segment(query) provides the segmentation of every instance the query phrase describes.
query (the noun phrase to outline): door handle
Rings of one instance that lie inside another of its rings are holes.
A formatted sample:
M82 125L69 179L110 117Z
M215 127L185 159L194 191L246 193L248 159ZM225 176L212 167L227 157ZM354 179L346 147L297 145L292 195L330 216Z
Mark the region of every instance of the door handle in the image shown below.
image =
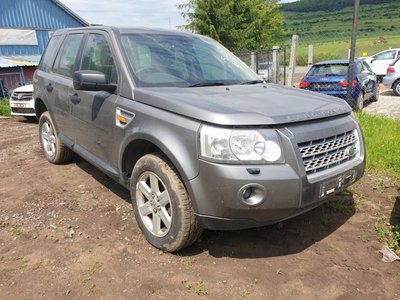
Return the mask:
M70 101L75 104L77 104L81 102L81 98L77 95L79 94L75 94L71 96L70 97Z
M46 87L47 91L52 92L52 91L54 88L50 82Z

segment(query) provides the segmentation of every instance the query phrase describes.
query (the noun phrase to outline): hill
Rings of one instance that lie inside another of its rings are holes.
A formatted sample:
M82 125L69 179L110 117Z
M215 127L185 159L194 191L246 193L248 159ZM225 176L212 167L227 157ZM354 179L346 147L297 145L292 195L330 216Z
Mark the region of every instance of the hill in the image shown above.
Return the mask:
M300 43L299 54L305 56L307 53L307 46L313 43L316 60L342 58L346 58L350 44L353 12L354 0L300 0L302 1L292 3L284 4L283 9L285 20L284 24L288 41L292 34L298 34ZM400 47L400 26L396 26L400 23L400 1L396 0L361 0L359 15L356 55L359 56L366 55L370 55L390 47L395 48ZM318 4L324 4L323 10L313 11L311 7ZM348 5L339 9L331 9L337 5L344 5ZM295 4L301 4L304 6L292 6Z
M300 1L289 3L283 4L283 10L286 11L304 12L317 11L333 11L344 8L349 7L354 7L354 0L300 0ZM398 2L398 0L360 0L360 5L370 4L374 5L381 4L385 3Z

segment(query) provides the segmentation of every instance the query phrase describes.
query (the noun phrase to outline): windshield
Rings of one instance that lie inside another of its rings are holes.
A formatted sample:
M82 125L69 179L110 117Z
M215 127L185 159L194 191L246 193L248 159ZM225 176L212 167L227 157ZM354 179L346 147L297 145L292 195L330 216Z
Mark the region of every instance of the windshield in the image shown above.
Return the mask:
M121 36L121 41L137 85L144 87L189 87L219 85L241 84L251 82L256 83L261 80L240 60L225 48L218 43L211 39L199 36L174 35L170 34L126 34Z

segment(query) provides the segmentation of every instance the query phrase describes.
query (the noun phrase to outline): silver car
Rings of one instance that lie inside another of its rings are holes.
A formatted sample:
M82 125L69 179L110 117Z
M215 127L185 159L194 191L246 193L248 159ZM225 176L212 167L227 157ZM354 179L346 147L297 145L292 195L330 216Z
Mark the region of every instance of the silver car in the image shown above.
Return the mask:
M400 96L400 58L399 56L396 60L391 63L387 69L387 74L383 79L383 84L387 87L392 89L395 94L395 95Z

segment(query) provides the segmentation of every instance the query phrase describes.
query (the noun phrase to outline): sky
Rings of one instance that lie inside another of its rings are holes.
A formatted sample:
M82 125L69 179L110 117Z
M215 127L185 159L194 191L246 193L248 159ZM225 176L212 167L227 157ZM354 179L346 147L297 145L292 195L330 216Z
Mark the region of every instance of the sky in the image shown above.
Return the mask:
M180 14L176 5L189 2L185 0L59 0L82 18L91 24L98 24L131 27L155 27L171 29L176 29L177 26L185 24L185 21ZM281 3L297 1L295 0L282 0Z

